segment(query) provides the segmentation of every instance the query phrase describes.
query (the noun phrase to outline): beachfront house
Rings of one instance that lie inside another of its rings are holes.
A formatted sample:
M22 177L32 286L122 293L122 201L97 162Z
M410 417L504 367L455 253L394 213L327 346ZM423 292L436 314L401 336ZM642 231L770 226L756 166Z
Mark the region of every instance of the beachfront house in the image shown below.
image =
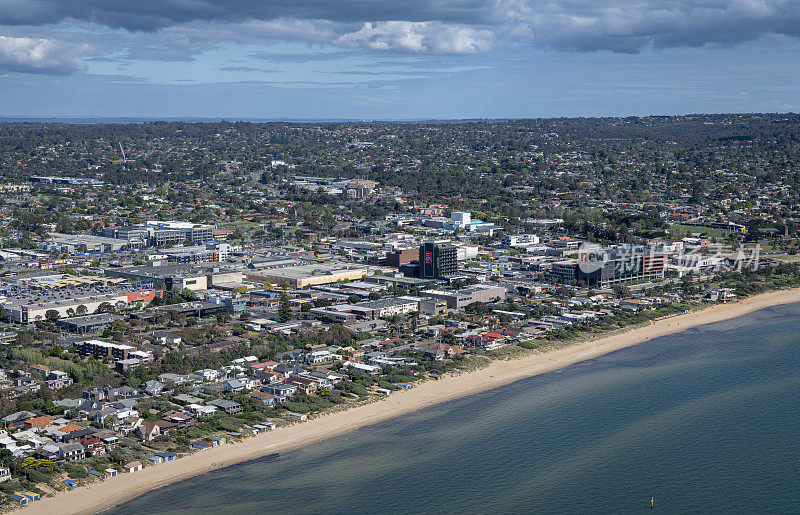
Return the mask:
M267 392L271 394L276 396L280 402L282 402L296 394L298 388L296 385L292 385L281 383L271 384L263 386L262 389Z
M161 434L161 429L159 425L154 422L144 421L134 430L134 435L144 441L151 441Z
M373 376L380 374L382 369L378 366L369 365L357 362L349 361L343 362L343 368L347 369L348 372L353 372L366 375Z
M57 453L59 457L67 461L74 461L82 459L85 457L85 449L83 445L79 443L63 443L58 445L58 449Z
M274 406L277 404L278 400L276 396L265 392L259 391L248 392L248 397L265 405L270 406Z
M210 416L217 412L217 408L214 406L207 406L196 404L190 404L187 406L198 418Z
M209 406L213 406L218 408L222 410L227 414L235 414L242 413L243 409L242 405L233 401L222 399L217 399L205 403Z

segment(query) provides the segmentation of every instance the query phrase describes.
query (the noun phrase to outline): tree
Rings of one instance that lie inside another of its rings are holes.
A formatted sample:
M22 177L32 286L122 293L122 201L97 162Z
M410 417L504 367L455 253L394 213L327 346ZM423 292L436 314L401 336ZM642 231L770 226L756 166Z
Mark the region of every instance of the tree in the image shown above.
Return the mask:
M45 312L45 317L47 321L53 322L57 321L60 317L60 313L56 310L54 309L50 309Z
M188 288L183 288L185 289L181 290L179 294L185 301L190 302L197 301L198 297L196 293Z
M102 302L98 307L98 312L103 313L110 313L114 312L114 308L112 304L108 302Z
M318 298L313 301L314 306L317 307L326 307L332 305L332 301L328 299L322 298Z
M621 284L616 284L612 286L612 290L616 298L620 299L630 297L631 293L630 289L628 286Z
M279 308L279 318L281 322L288 322L292 317L292 313L291 306L289 301L288 296L284 290L281 294Z

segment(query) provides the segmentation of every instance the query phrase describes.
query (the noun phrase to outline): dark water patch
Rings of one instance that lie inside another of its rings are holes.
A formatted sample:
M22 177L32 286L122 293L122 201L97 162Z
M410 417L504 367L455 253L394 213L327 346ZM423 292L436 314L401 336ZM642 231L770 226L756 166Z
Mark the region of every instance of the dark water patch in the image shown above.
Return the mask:
M154 491L117 508L112 513L409 513L650 513L649 498L655 497L657 513L797 513L796 493L800 490L800 337L800 305L787 305L661 338L564 369L435 406L307 446L289 455L257 460L213 472Z

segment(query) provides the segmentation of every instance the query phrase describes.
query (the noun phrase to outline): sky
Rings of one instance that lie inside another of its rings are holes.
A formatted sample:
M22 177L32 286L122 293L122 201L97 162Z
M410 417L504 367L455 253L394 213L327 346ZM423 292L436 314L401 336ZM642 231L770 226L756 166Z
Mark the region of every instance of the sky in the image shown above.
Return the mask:
M596 116L738 112L800 112L800 0L0 0L0 116L73 118L96 117L122 118L329 119L437 119Z

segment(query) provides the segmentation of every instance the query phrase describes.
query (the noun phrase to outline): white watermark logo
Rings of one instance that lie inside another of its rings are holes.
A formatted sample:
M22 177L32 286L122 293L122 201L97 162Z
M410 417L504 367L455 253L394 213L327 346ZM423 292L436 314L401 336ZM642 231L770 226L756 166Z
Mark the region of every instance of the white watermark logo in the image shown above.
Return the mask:
M626 246L607 248L591 243L583 243L578 252L578 266L582 274L591 274L603 270L607 275L613 267L613 272L616 277L621 277L661 271L670 263L675 266L702 271L722 272L729 271L742 272L746 270L757 271L761 264L761 248L759 244L734 246L719 244L699 245L686 249L682 243L675 244L644 246Z

